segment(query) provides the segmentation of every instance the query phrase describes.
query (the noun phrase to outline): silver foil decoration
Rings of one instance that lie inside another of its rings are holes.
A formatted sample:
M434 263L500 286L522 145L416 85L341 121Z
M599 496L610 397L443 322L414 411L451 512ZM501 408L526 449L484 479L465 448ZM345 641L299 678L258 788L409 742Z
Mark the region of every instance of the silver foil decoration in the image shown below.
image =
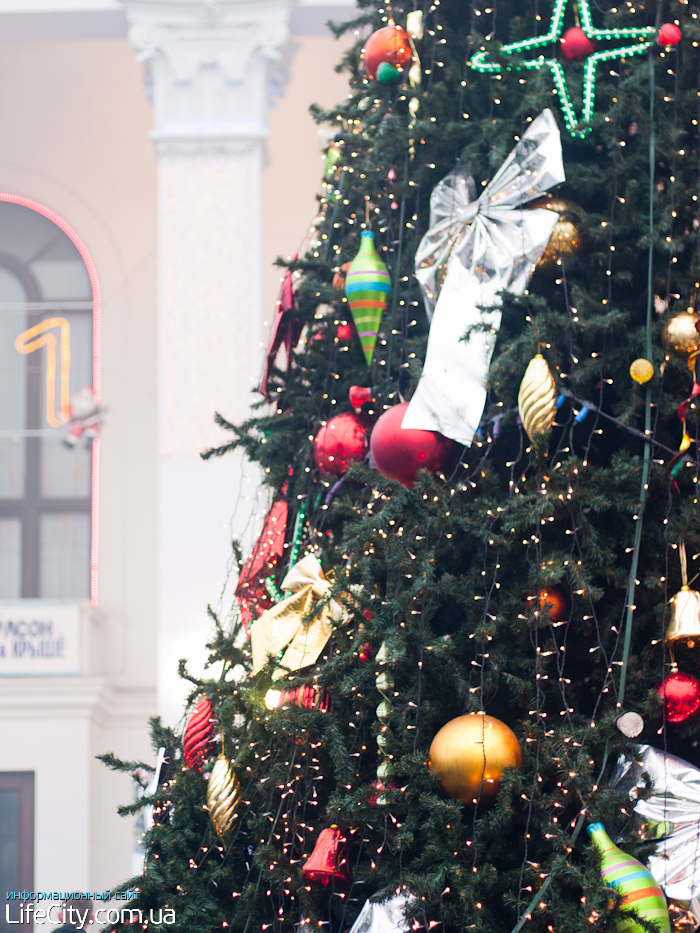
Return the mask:
M405 918L405 910L415 896L407 893L399 893L384 902L373 902L367 899L349 933L407 933L410 929L409 923Z
M537 117L477 200L473 178L459 171L447 175L432 193L430 227L416 252L415 273L423 289L427 313L431 323L427 353L422 375L401 427L435 430L465 445L472 442L482 416L486 397L485 382L501 319L498 293L506 289L515 294L522 294L536 265L548 243L560 215L544 209L524 209L524 205L565 180L559 131L551 109Z
M139 796L152 796L156 794L159 786L161 773L165 759L166 750L164 746L159 748L153 778ZM148 805L143 808L144 820L144 830L147 831L154 825L154 809L152 805Z
M700 770L682 759L646 745L640 745L634 761L622 756L611 777L611 786L635 801L633 810L641 837L657 841L656 853L648 858L648 867L668 898L691 902L690 908L700 917L699 905L691 903L700 896ZM648 786L645 774L651 783L652 795L645 799L637 799L637 794Z

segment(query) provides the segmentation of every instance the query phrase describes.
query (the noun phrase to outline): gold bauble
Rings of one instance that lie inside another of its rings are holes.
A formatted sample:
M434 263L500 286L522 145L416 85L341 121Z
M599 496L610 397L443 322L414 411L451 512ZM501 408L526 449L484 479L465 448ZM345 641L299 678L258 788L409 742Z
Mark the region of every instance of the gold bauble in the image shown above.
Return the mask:
M686 359L694 352L700 349L700 335L696 329L696 324L700 319L700 315L690 311L686 311L678 314L671 318L664 327L663 336L669 350L681 358Z
M556 414L556 386L546 361L541 354L537 354L529 363L521 383L518 396L518 407L522 424L531 441L544 437L549 434Z
M536 208L545 209L556 212L560 215L547 245L537 265L537 270L552 271L556 269L560 258L564 261L568 258L584 255L587 245L580 231L580 226L585 217L585 211L573 201L552 196L547 196L528 203L528 208Z
M654 368L652 363L648 360L644 358L640 358L633 361L629 371L632 379L639 384L645 384L651 379L654 373Z
M207 791L207 806L210 811L211 821L218 836L223 841L228 831L232 826L236 818L235 810L240 798L240 785L232 763L226 758L224 754L220 754L217 758L210 776Z
M458 717L447 723L435 736L429 751L429 767L439 776L442 789L450 796L472 807L489 805L494 802L501 785L504 769L508 767L520 768L522 764L522 752L517 738L510 728L494 717L479 712Z

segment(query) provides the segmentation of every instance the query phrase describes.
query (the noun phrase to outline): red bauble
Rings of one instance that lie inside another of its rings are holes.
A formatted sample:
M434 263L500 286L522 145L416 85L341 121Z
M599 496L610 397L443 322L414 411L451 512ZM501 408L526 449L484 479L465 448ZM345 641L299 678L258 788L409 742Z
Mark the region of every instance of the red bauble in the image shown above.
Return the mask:
M356 333L356 329L353 322L344 322L337 325L337 337L340 342L345 343L351 343Z
M434 431L411 429L402 429L401 425L409 403L401 403L389 409L379 418L372 431L370 439L370 451L375 466L383 476L398 481L408 488L413 486L419 469L424 468L433 474L449 470L455 462L458 448L455 442Z
M314 441L314 456L315 464L323 473L341 475L346 472L351 461L363 459L367 451L367 432L370 422L362 416L350 413L343 413L332 418L319 430Z
M665 23L660 27L657 39L659 45L666 48L675 46L680 42L682 35L680 28L675 23Z
M379 801L385 791L390 791L399 789L399 784L394 781L385 784L379 780L375 780L370 785L373 790L368 799L368 803L372 806L377 806L384 803L384 800Z
M572 27L566 31L560 40L561 51L565 58L574 61L582 61L589 57L597 48L597 43L587 37L582 28L578 27Z
M359 409L365 404L373 401L373 391L371 388L356 386L351 386L349 390L349 401L354 408Z
M700 713L700 681L691 675L676 671L668 676L658 685L657 689L664 702L666 720L673 724L686 724L697 718Z
M186 762L191 769L201 771L203 765L213 750L213 735L214 727L212 706L208 698L201 698L187 723L183 739L183 751Z
M538 599L540 612L544 611L547 606L549 609L549 617L551 622L556 623L561 621L566 617L567 609L567 603L566 599L561 591L554 587L540 589ZM528 602L533 603L537 597L531 594L528 598Z
M372 660L374 656L374 651L373 647L370 642L365 642L362 646L359 652L359 658L361 662L366 663Z
M353 880L347 856L347 840L336 825L321 831L313 852L301 870L302 881L319 883L325 886L346 887L351 885Z
M364 52L364 66L369 77L375 78L379 64L385 62L400 69L412 59L412 52L408 35L404 29L396 25L391 25L382 28L373 33L366 42Z

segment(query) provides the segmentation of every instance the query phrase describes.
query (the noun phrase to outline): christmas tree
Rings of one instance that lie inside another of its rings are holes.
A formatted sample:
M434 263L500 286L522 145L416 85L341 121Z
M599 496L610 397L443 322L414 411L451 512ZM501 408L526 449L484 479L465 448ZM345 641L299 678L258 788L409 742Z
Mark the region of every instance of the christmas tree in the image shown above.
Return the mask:
M361 36L343 60L351 92L335 110L314 114L331 131L319 210L308 252L288 265L255 416L230 430L232 442L207 457L240 448L264 469L268 514L253 553L241 555L236 605L230 619L216 619L210 650L221 676L195 679L182 735L154 722L154 745L165 749L164 763L139 806L153 806L143 874L135 880L145 929L167 908L182 931L330 931L369 930L516 931L669 930L666 898L676 927L696 923L685 908L693 894L700 803L685 803L684 865L678 871L673 802L697 777L698 750L700 599L692 589L698 558L696 371L700 287L698 22L692 3L627 3L605 10L584 0L412 0L408 3L359 0L357 20L336 29Z

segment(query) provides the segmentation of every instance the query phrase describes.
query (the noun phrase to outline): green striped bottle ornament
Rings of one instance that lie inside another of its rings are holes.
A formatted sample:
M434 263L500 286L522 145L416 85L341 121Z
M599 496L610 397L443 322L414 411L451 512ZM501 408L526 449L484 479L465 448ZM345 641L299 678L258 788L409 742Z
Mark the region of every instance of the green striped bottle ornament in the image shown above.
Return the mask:
M376 251L373 231L366 230L361 233L361 242L359 251L349 268L345 283L345 291L362 345L367 364L371 365L382 315L386 308L391 291L390 277L386 266Z
M601 873L606 883L617 890L623 897L623 909L634 910L639 917L654 924L661 933L670 933L671 927L665 896L650 871L639 861L633 858L614 845L601 823L593 823L588 828L588 832L601 856ZM630 915L617 923L617 930L621 933L644 933L644 928Z

